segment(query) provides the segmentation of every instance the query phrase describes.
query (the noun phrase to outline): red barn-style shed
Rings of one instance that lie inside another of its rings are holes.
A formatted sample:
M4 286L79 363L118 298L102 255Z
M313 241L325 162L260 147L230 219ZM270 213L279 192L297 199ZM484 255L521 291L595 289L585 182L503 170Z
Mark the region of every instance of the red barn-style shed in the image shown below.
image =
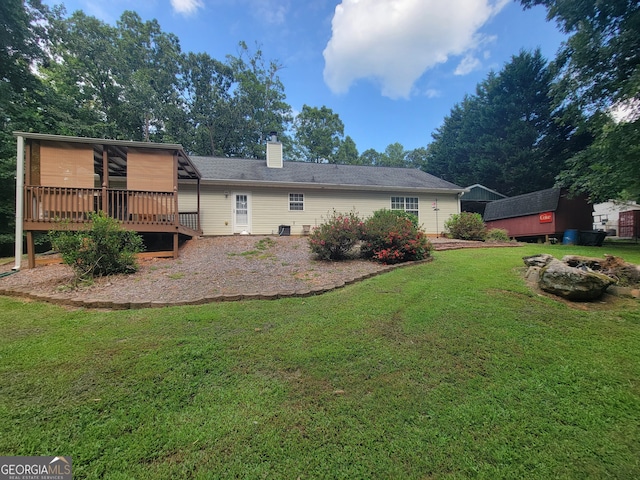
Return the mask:
M498 228L507 230L509 237L520 239L550 237L561 238L566 230L592 230L592 205L582 196L570 198L566 190L558 188L552 188L495 201L487 204L484 215L484 220L488 228Z

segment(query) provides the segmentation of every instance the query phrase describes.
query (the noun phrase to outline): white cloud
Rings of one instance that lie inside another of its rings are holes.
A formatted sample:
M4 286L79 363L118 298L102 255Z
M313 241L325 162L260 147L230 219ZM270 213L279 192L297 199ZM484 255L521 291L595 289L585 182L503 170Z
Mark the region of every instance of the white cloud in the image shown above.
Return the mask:
M475 67L471 53L486 43L488 38L478 33L479 29L503 8L509 0L384 0L344 0L336 7L332 23L332 36L323 52L325 60L324 80L334 93L345 93L355 81L362 78L379 80L382 94L391 98L408 98L415 82L426 70L446 61L452 56L469 55L464 68ZM457 68L463 72L464 60Z
M190 15L195 13L199 9L204 7L202 0L171 0L171 4L175 12L184 15Z
M428 98L437 98L441 96L442 94L442 92L438 90L429 88L431 89L424 90L423 95L426 96Z
M284 24L286 19L286 15L289 9L289 1L283 2L280 0L276 1L272 0L251 0L250 5L251 10L256 17L261 19L265 22L270 24L279 25Z
M481 66L481 61L471 54L467 54L462 60L457 67L454 72L455 75L466 75L477 69Z

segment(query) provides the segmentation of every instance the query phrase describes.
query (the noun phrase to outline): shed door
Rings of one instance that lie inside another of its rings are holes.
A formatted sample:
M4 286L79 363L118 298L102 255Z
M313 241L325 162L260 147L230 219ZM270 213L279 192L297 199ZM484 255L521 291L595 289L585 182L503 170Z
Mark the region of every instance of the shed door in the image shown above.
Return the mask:
M246 193L234 193L233 216L234 221L233 230L234 233L241 233L244 231L251 233L250 222L251 224L250 198L250 194Z

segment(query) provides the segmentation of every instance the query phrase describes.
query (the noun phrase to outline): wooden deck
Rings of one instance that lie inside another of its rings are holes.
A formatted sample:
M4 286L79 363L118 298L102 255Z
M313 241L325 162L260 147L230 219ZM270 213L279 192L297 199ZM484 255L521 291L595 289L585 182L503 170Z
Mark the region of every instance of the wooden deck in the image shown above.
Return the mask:
M30 186L25 186L25 201L24 222L25 230L44 231L62 229L84 229L89 221L89 214L101 211L118 220L125 228L146 233L180 233L191 236L196 236L201 234L198 212L178 212L177 195L171 192L157 192L114 189L100 189Z

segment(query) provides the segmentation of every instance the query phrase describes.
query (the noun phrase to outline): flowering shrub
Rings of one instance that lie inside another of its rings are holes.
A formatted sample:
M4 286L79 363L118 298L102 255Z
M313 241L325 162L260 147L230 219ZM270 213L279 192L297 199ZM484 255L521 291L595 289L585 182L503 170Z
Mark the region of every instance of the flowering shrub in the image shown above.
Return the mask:
M361 253L364 258L370 258L387 264L391 264L423 259L430 255L431 245L423 231L418 228L415 216L409 216L404 212L383 209L375 212L372 217L365 221L362 239Z
M310 248L317 258L323 260L342 260L350 257L355 246L361 237L362 233L363 223L361 219L354 213L344 214L338 213L334 210L327 220L318 227L312 230L309 239Z
M448 236L458 239L467 240L478 240L483 241L486 236L486 227L482 219L482 217L479 213L462 212L462 213L453 215L445 222L444 226Z

